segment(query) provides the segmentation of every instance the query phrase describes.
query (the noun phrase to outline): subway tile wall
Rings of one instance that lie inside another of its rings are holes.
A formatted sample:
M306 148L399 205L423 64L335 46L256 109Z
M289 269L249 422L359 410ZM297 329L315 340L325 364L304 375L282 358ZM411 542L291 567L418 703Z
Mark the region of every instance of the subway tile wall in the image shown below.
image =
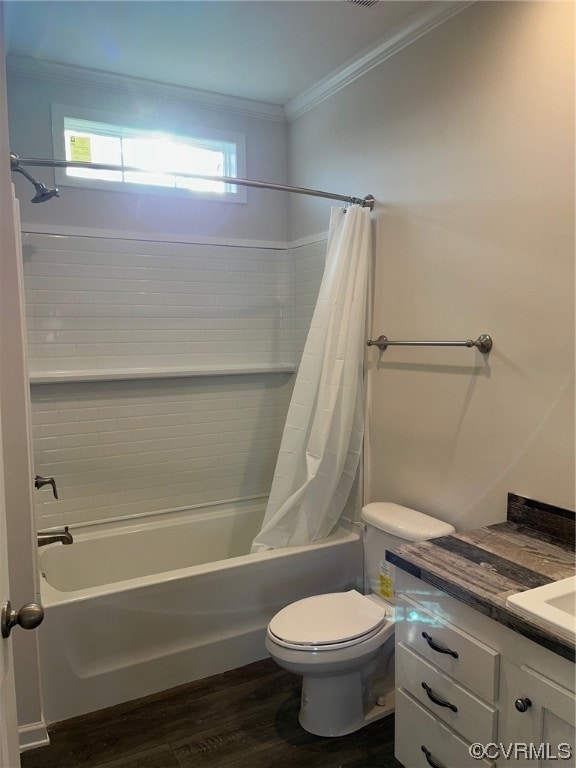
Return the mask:
M312 318L324 270L327 244L325 239L292 249L294 261L294 281L295 287L294 296L295 306L294 329L294 341L296 360L301 357Z
M94 522L121 516L160 511L268 494L291 393L293 376L289 374L265 374L179 379L35 385L32 390L34 461L36 473L57 478L60 500L53 501L49 488L36 492L36 511L39 528Z
M24 234L23 243L30 372L145 367L204 366L293 363L294 305L294 256L286 249L255 248L32 234Z
M326 242L285 250L279 249L197 245L31 234L24 234L24 263L31 372L174 366L212 367L248 364L290 364L301 354L322 274ZM176 379L44 384L31 387L35 473L57 478L60 500L54 501L46 488L35 495L38 528L79 524L264 495L269 491L293 384L293 375L276 373Z

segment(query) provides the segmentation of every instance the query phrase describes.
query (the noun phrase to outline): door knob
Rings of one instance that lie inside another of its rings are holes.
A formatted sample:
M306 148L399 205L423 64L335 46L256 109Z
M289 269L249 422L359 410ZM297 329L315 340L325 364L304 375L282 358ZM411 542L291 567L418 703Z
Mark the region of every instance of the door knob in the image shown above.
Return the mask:
M2 637L6 638L10 635L12 628L18 624L24 629L34 629L44 620L44 610L41 605L34 603L28 603L21 607L19 611L12 610L10 600L2 604L0 611L0 624Z

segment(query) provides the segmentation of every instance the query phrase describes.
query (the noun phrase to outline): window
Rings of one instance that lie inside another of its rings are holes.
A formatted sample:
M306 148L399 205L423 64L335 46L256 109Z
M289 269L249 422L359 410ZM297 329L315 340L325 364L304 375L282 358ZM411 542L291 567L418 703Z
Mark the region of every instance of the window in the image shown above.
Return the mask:
M52 105L54 148L56 158L99 164L120 165L142 169L137 171L122 171L76 168L57 169L57 183L63 186L68 185L114 190L162 193L165 189L173 193L221 201L246 202L245 188L212 180L188 178L180 174L186 173L213 176L238 177L244 165L244 136L212 130L206 135L183 136L128 126L102 113L59 105Z

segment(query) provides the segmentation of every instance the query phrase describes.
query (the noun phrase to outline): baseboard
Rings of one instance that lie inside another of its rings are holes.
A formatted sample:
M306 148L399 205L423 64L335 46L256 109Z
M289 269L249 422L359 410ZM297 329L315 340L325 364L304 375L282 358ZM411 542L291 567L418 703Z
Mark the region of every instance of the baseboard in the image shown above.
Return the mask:
M44 720L37 722L18 727L20 752L31 750L43 746L47 746L50 742L46 724Z

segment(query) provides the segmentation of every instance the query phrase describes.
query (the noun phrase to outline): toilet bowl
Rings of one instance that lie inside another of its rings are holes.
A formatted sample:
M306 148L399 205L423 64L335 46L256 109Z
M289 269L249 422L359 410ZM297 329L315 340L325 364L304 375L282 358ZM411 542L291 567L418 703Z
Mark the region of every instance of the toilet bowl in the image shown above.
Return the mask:
M385 668L389 657L393 657L393 616L369 597L352 590L345 593L332 593L307 598L290 605L275 616L267 627L266 649L281 667L303 678L299 719L303 729L320 736L338 736L350 733L393 710L393 695L385 701L372 701L368 712L366 705L366 674L377 663Z
M304 729L316 735L329 737L346 735L394 711L394 569L385 560L385 551L404 543L443 536L454 532L454 527L418 512L392 503L367 504L362 511L364 553L365 557L364 594L356 590L312 596L288 605L274 616L267 627L266 649L281 667L303 677L299 721Z

